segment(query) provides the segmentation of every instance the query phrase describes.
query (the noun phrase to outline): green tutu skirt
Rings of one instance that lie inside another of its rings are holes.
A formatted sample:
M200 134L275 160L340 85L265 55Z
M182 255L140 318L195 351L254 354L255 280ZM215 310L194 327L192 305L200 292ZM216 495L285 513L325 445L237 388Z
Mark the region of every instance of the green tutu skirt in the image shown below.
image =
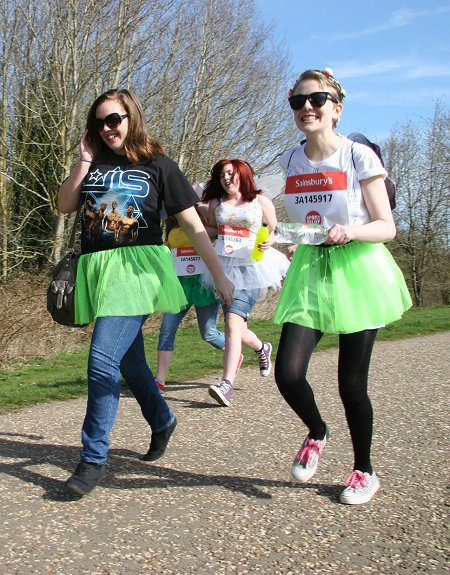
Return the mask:
M300 244L296 250L281 292L274 318L275 323L292 323L331 333L352 333L368 329L378 328L401 318L402 314L411 307L412 303L402 272L385 246L380 243L352 242L344 245L326 248Z
M75 314L77 323L84 324L94 321L97 317L110 316L128 316L147 315L156 312L165 312L176 313L187 306L187 301L175 271L171 251L165 246L150 245L124 247L82 255L78 262L75 295Z
M213 291L207 287L204 286L202 282L202 275L195 275L191 276L179 276L178 278L183 288L189 306L202 307L208 306L218 301L218 299Z

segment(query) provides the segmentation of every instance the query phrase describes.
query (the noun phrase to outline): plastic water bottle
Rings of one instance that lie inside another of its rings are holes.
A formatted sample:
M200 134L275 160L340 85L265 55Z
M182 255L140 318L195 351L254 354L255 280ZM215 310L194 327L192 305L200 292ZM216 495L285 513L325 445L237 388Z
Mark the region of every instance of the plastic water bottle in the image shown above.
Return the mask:
M255 261L261 261L265 253L258 248L259 244L264 243L268 239L270 234L268 226L265 222L259 229L256 235L255 244L252 253L251 258Z
M275 240L277 243L300 244L318 245L324 243L328 234L327 228L318 224L310 224L292 223L278 222L278 223L275 229Z

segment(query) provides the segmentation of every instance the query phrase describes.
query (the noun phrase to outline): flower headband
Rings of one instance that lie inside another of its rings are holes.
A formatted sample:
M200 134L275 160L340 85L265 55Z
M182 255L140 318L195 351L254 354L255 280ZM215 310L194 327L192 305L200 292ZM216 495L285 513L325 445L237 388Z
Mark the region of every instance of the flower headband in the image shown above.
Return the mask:
M317 74L320 74L326 77L330 84L334 87L342 101L345 98L346 92L340 83L334 76L333 70L327 66L324 70L319 70L315 69L306 71L299 77L295 83L293 88L288 91L288 97L291 97L296 88L299 83L309 72L313 72Z

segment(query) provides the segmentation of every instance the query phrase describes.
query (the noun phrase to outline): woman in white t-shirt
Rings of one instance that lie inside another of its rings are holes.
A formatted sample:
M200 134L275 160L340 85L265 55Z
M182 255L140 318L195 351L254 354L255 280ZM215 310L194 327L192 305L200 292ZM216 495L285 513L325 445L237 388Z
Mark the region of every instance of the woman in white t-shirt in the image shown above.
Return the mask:
M398 319L412 304L402 273L383 243L394 238L396 230L384 183L385 171L374 151L362 144L354 143L337 133L336 127L343 109L344 90L330 69L306 71L298 78L288 97L297 127L306 137L306 141L285 153L279 161L286 174L285 206L291 221L306 224L320 224L328 228L327 240L322 246L299 245L296 250L279 299L274 321L283 325L275 367L275 379L282 395L309 430L293 463L292 475L301 482L306 482L314 475L329 435L329 430L320 413L306 376L311 355L324 332L339 334L338 384L354 449L354 465L340 498L341 503L358 504L368 502L379 488L379 481L372 467L370 456L373 421L373 413L367 390L368 372L371 354L378 328Z
M218 350L225 350L225 334L217 328L217 319L220 306L220 302L212 288L207 288L203 285L202 277L207 268L205 264L196 252L191 241L180 226L174 216L166 218L165 229L166 243L172 252L176 272L187 301L186 307L176 313L163 313L158 340L157 376L155 380L157 385L161 392L165 391L166 378L174 351L177 331L183 319L193 306L196 312L198 328L202 339ZM208 234L215 235L217 230L207 226L208 208L207 204L200 203L195 206L198 214ZM193 186L199 197L203 193L203 189L197 183Z

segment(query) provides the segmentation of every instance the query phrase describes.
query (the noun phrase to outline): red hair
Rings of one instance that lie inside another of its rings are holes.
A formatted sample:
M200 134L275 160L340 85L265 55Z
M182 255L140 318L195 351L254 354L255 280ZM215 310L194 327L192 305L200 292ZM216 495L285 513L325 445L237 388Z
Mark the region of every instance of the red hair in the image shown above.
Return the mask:
M227 193L222 186L220 182L221 173L225 165L231 164L233 168L233 178L237 175L239 179L240 192L244 201L251 202L262 191L257 188L254 178L254 172L251 166L245 161L237 159L228 160L224 159L217 162L213 167L211 171L211 178L206 184L202 197L202 201L207 203L213 199L224 200L228 199Z

